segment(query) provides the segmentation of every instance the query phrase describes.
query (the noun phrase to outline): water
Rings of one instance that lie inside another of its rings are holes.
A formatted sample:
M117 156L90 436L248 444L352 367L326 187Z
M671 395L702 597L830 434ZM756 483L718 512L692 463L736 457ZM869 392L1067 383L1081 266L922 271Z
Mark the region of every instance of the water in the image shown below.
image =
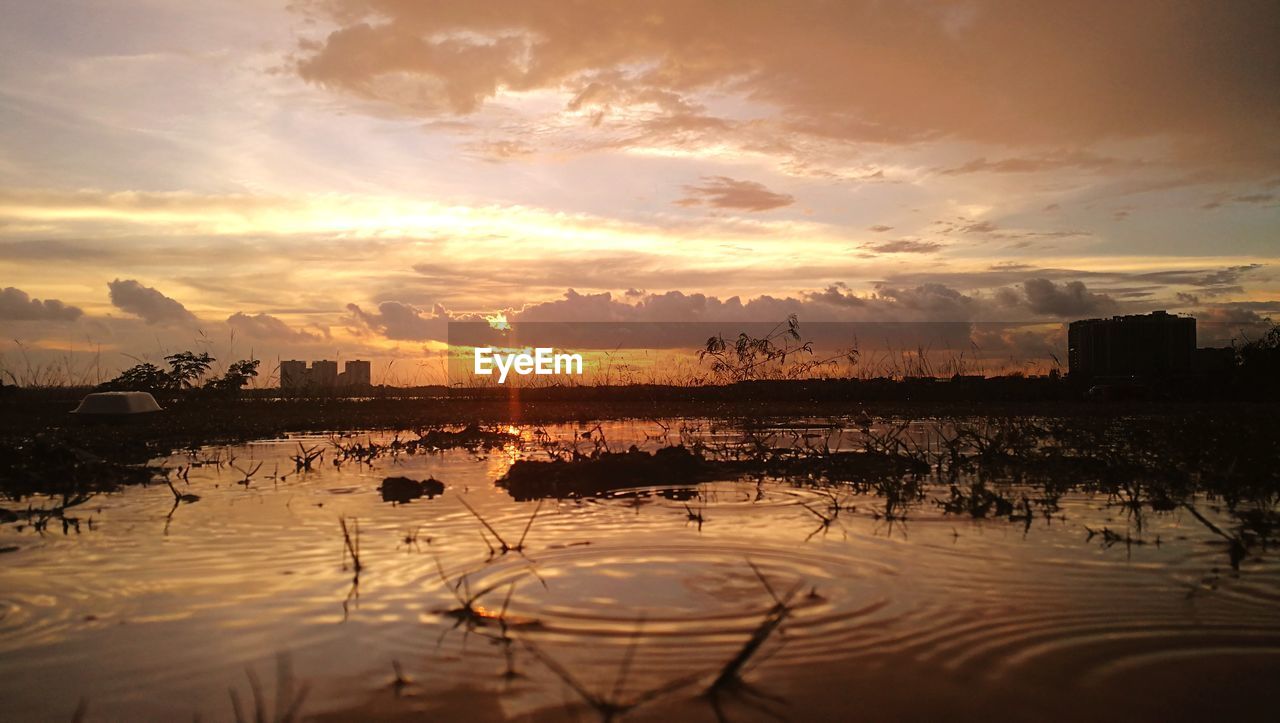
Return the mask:
M0 696L5 720L69 719L82 699L91 719L233 719L230 688L250 710L254 696L247 669L259 680L267 707L305 685L308 716L369 719L428 714L479 719L584 717L584 694L630 706L633 718L737 719L767 718L766 709L798 719L911 718L937 714L957 718L1193 717L1210 713L1255 713L1280 665L1280 564L1258 547L1233 570L1223 540L1184 509L1134 517L1103 496L1069 492L1055 513L1026 522L947 515L931 500L947 496L940 486L901 519L886 519L883 498L849 495L829 526L831 498L820 491L768 479L674 487L662 484L584 500L517 502L493 484L520 457L547 458L530 428L521 440L490 451L384 456L371 465L332 465L332 448L311 472L295 473L291 457L302 446L331 445L328 436L267 441L171 457L171 466L201 461L176 488L201 499L179 505L163 483L98 497L71 511L81 528L0 526L0 580ZM704 696L709 680L739 653L778 599L789 595L790 614L747 664L746 687ZM394 474L445 481L445 495L400 505L383 502L376 487ZM613 448L677 442L677 421L665 439L653 423L616 423L602 429ZM501 553L463 498L513 547L536 511L522 551ZM732 440L739 432L686 421L686 439ZM345 548L340 517L357 530L361 570L357 577ZM1209 521L1229 530L1227 513L1207 501L1197 506ZM582 444L579 428L548 427L549 437ZM474 597L475 618L458 617L459 598ZM812 431L837 445L844 431ZM246 486L241 472L263 464ZM1088 534L1106 527L1122 539Z

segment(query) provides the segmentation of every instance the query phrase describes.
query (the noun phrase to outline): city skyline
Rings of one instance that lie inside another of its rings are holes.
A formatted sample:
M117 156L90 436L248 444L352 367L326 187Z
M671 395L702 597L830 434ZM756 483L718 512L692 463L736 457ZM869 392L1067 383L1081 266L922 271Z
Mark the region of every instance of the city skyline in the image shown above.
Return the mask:
M366 360L348 360L343 363L343 372L338 372L338 361L319 359L309 363L299 360L280 360L276 386L282 389L295 389L345 387L367 387L371 385L371 363Z

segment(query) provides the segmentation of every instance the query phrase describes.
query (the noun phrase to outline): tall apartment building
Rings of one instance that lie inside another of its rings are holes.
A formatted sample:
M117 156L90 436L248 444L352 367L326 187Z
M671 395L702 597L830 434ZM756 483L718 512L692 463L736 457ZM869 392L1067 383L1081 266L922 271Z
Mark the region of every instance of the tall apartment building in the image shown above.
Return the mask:
M344 371L339 377L338 383L342 386L353 387L364 387L371 386L371 363L366 360L352 360L346 362Z
M291 360L280 362L280 387L284 389L301 388L307 386L309 379L309 374L306 361Z
M310 373L311 377L310 381L313 387L331 387L336 386L338 377L338 363L335 361L323 360L312 361Z
M1163 310L1144 315L1115 316L1108 319L1090 319L1071 322L1068 331L1069 370L1072 377L1087 378L1111 376L1138 377L1158 377L1191 372L1195 367L1196 345L1196 322L1194 318L1171 315Z
M328 360L315 360L308 369L306 361L290 360L280 362L280 389L322 389L338 387L371 387L371 362L364 360L353 360L345 362L345 369L340 375L337 362Z

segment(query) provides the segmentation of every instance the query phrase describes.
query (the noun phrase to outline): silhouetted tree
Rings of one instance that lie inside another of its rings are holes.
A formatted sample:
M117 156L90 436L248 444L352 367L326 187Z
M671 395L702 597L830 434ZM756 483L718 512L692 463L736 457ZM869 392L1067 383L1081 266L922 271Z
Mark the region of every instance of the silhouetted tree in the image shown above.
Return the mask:
M1261 338L1238 345L1236 351L1240 370L1246 378L1253 380L1264 380L1274 384L1280 376L1280 324L1272 328Z
M222 377L208 380L204 387L212 391L232 394L237 393L253 379L258 376L259 360L241 360L232 364Z
M173 381L170 373L150 363L144 363L135 366L123 372L115 378L101 385L105 389L120 391L142 391L156 394L168 391L173 388Z
M206 353L198 354L187 351L164 357L170 368L166 371L151 363L142 363L123 372L115 378L101 385L101 389L126 391L143 391L155 394L170 394L185 389L194 389L208 371L215 359ZM206 381L202 388L213 392L237 393L258 376L259 360L241 360L231 364L223 375Z
M192 388L208 371L215 359L207 353L197 355L190 351L186 351L164 357L171 367L170 377L178 388Z
M181 389L194 387L215 360L207 353L197 354L187 351L164 357L170 368L166 371L151 363L143 363L126 370L115 378L101 385L102 389L122 391L143 391L155 394L170 393Z

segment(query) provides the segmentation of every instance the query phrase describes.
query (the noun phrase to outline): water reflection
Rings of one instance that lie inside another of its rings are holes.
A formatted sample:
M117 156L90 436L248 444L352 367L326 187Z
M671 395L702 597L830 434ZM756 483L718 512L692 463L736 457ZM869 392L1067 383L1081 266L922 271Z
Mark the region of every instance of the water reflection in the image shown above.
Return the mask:
M276 654L288 653L288 670L271 705L303 705L308 715L371 718L430 713L483 720L527 714L554 719L577 712L637 717L758 717L764 709L801 718L847 718L879 700L878 718L917 717L935 707L953 717L982 717L996 701L1043 701L1073 690L1071 705L1036 712L1049 719L1125 709L1128 687L1177 682L1180 689L1245 694L1280 667L1280 566L1257 545L1231 552L1250 524L1212 499L1181 505L1132 505L1109 493L996 480L929 476L896 499L875 481L835 488L765 475L690 483L661 479L595 496L520 502L495 485L517 461L684 443L730 459L747 443L836 451L853 449L863 431L819 420L745 432L701 419L666 422L514 429L440 454L411 449L393 434L303 437L174 455L167 481L84 500L44 500L50 513L0 527L4 584L0 597L0 679L9 720L70 717L83 696L91 718L231 718L230 686L247 709L262 681L246 687L245 671L284 670ZM384 502L385 479L442 481L445 493ZM888 424L870 432L879 445L920 444L936 427ZM1229 679L1198 674L1208 668L1233 671Z

